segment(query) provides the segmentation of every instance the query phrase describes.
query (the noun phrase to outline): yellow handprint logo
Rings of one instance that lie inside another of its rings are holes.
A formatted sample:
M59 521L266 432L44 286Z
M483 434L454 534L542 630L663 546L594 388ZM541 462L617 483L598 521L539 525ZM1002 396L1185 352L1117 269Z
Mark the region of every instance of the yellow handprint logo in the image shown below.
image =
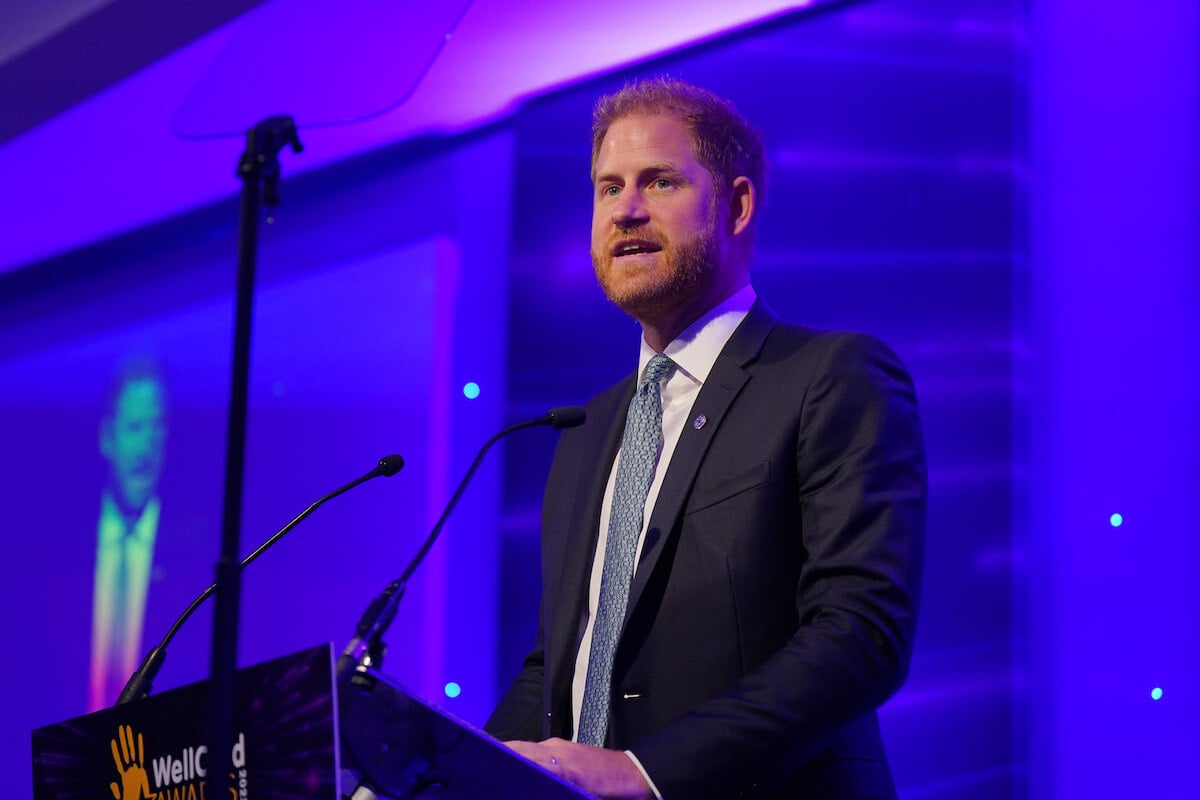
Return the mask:
M136 740L136 751L134 747L134 736L131 726L119 726L117 739L111 740L112 753L117 770L120 776L120 784L114 781L109 786L115 800L156 800L157 794L149 791L149 777L144 765L144 746L142 734L138 734Z

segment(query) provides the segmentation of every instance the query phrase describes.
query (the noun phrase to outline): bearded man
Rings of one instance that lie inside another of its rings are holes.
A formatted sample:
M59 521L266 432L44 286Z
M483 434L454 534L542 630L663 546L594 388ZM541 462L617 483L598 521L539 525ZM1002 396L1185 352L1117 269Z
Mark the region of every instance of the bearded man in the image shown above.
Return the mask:
M638 372L590 401L585 425L562 433L549 476L543 505L541 622L535 647L485 728L519 753L602 798L890 798L895 796L875 711L904 681L914 639L927 481L913 384L894 354L872 337L783 324L758 299L750 283L753 237L766 177L761 138L726 99L677 80L660 79L631 85L599 102L594 117L592 259L605 296L641 324Z

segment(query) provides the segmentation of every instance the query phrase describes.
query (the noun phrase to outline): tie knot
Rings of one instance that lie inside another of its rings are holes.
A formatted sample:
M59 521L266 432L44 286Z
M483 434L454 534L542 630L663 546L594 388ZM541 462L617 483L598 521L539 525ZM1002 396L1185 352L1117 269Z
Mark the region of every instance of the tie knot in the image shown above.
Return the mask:
M656 354L648 363L639 385L639 389L644 387L652 383L657 383L677 366L670 358L662 354Z

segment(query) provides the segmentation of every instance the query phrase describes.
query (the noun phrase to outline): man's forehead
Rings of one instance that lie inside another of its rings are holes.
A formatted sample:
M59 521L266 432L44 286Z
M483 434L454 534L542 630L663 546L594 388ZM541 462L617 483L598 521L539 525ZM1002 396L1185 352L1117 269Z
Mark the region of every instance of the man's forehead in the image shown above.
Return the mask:
M157 411L161 410L163 396L162 387L155 379L146 378L131 380L123 386L117 400L117 408L119 412L135 412Z
M618 135L633 129L647 131L653 131L659 135L667 134L680 136L690 139L690 135L686 121L681 115L667 110L657 110L648 109L632 111L613 120L607 130L603 141L607 143L614 138L614 130Z
M634 160L645 159L665 167L681 167L685 162L697 162L693 141L682 119L675 115L663 112L652 114L629 114L615 120L606 132L597 153L597 167L603 169L603 162L628 158Z

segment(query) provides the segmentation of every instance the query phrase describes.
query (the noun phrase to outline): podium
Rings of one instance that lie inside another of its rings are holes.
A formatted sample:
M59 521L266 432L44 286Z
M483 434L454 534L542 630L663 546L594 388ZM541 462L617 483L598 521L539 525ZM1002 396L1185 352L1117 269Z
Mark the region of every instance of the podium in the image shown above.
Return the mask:
M34 800L96 799L101 800L238 800L308 798L395 798L399 800L586 800L592 797L512 752L495 739L412 695L384 675L368 670L337 686L334 677L334 652L329 644L242 669L237 674L233 770L226 788L211 785L207 772L206 721L206 683L198 683L32 731Z

